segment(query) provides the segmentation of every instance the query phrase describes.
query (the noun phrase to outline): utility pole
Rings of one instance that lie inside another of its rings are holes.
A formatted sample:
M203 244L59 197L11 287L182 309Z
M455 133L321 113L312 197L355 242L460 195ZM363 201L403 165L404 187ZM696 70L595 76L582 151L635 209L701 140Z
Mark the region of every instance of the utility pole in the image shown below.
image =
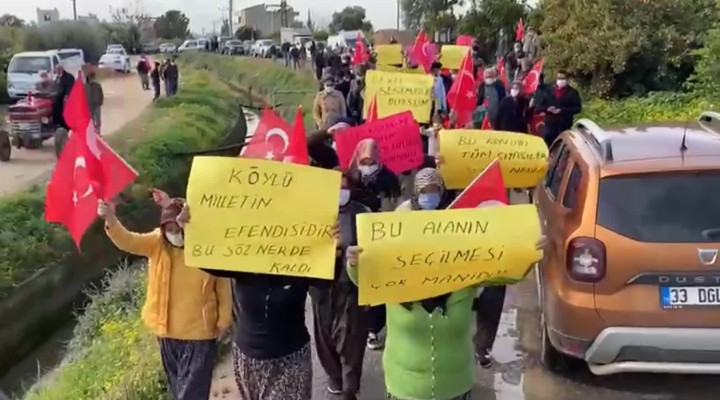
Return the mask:
M73 7L73 11L74 21L76 21L78 20L77 9L77 0L72 0Z
M399 32L400 30L401 10L401 0L397 0L396 2L397 6L396 21L396 28Z
M228 20L229 36L234 37L235 32L233 29L233 0L229 0L229 9Z
M285 0L281 0L280 5L280 9L281 27L289 27L287 1Z

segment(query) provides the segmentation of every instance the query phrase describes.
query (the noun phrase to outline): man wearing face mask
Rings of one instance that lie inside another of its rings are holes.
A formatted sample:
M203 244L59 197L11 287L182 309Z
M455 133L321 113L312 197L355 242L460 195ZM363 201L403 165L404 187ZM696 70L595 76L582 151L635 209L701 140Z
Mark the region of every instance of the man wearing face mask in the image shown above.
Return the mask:
M571 128L573 123L574 117L582 111L582 104L578 91L568 84L566 71L562 70L557 72L555 85L551 89L551 95L548 97L547 106L544 110L545 116L542 135L546 143L549 147L562 132Z
M494 129L498 130L522 133L527 133L528 119L528 101L522 93L522 82L516 81L511 84L510 96L503 99L500 103L498 114L497 123Z
M317 94L314 101L313 114L316 123L319 129L325 129L329 127L329 122L339 117L347 117L347 112L346 101L342 94L335 87L335 83L334 78L328 77L323 80L324 89Z
M489 121L492 127L496 127L500 103L506 96L506 91L504 85L497 77L497 70L494 68L488 68L483 72L484 80L484 84L479 86L478 90L477 103L478 107L485 105Z
M512 78L517 70L519 66L520 61L519 61L523 46L521 42L514 42L513 49L508 52L504 57L506 71L510 71L510 77Z
M148 259L148 275L146 300L142 312L142 320L158 339L161 357L170 392L175 400L187 400L208 399L217 350L217 340L224 337L232 324L232 293L229 279L214 277L199 269L186 266L184 260L184 237L180 217L185 201L178 198L171 199L166 193L153 189L153 198L161 208L160 227L149 233L136 233L128 231L117 218L113 207L104 201L99 201L97 214L105 220L105 229L108 236L119 249Z
M363 122L364 93L365 87L364 77L365 75L365 67L357 67L355 74L355 79L352 80L350 86L350 90L347 97L347 103L348 115L358 124Z

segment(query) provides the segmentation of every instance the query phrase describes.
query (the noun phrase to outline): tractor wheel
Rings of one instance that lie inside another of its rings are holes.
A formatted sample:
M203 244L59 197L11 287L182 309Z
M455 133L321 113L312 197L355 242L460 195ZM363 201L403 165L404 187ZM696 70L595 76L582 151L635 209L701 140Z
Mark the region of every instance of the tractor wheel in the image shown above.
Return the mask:
M12 148L8 133L4 130L0 130L0 162L6 162L10 160L11 156Z
M58 128L54 134L54 139L55 153L57 158L59 158L61 153L68 138L68 131L63 128Z

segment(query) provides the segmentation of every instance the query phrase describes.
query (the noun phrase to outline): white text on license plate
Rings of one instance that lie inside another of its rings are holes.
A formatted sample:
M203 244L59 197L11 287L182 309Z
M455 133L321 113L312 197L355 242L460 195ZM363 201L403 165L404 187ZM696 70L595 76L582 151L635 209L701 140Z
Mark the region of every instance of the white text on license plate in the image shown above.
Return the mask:
M660 287L660 301L662 308L682 308L688 306L720 306L720 287Z

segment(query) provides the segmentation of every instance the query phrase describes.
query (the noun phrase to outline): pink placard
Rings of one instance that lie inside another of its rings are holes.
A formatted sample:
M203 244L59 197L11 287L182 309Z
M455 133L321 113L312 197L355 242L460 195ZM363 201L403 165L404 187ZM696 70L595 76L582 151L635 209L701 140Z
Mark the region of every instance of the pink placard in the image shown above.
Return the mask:
M406 111L383 118L354 127L346 129L334 135L334 139L341 168L346 169L349 165L356 147L361 140L369 138L374 139L378 144L382 163L389 169L397 174L410 170L419 166L423 163L424 155L422 149L422 145L419 128L410 111Z

